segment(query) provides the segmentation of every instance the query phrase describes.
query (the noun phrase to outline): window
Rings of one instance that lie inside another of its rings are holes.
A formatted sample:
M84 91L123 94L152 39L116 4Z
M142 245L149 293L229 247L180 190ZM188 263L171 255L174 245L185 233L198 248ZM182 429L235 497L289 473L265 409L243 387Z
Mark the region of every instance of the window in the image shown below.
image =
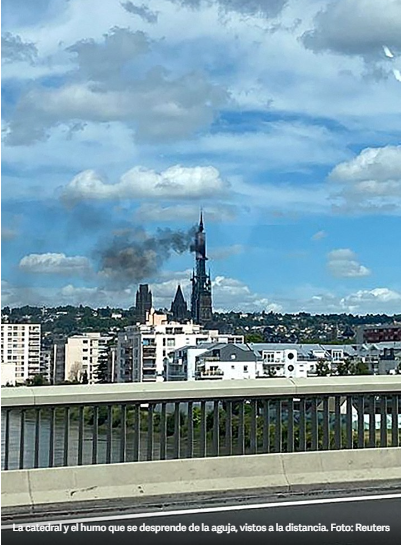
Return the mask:
M248 366L246 365L244 365L243 368L244 373L247 373L248 371Z
M173 338L168 338L167 341L167 346L170 347L174 346L175 344L175 339Z
M264 352L263 355L264 361L267 363L273 363L275 359L275 353L273 352Z
M235 369L235 365L231 365L231 369Z
M288 353L288 359L291 360L294 358L294 354L292 353Z
M236 358L236 354L235 353L231 355L231 360L235 360Z

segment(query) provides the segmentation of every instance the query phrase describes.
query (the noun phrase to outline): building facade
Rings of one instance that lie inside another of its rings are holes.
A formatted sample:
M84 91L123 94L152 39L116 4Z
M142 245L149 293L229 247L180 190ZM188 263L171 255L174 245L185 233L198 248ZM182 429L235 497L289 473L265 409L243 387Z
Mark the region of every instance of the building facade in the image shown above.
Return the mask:
M231 344L240 345L244 344L244 336L240 335L222 334L215 330L208 330L209 335L208 340L197 345L188 345L169 352L164 360L164 379L167 381L191 381L198 379L196 370L198 357L205 354L214 346L218 344L222 344L226 345Z
M237 345L230 343L220 343L211 346L210 348L196 358L195 377L196 380L234 380L255 379L257 376L257 359L256 355L248 345Z
M393 374L400 373L401 365L401 355L400 344L392 343L366 344L362 346L352 345L289 344L269 343L257 344L253 343L245 344L241 341L236 341L237 336L219 336L227 339L219 343L209 341L197 346L188 345L169 353L165 361L165 377L167 381L215 379L220 380L286 377L287 378L313 377L318 375L317 364L323 360L328 367L328 375L337 373L338 366L346 362L351 364L362 363L366 365L368 374Z
M151 311L147 323L128 327L117 335L116 365L117 381L122 382L137 382L162 381L166 380L165 369L165 361L170 353L179 348L187 346L198 347L206 343L224 341L237 337L239 341L243 341L243 336L236 336L220 334L215 330L205 330L200 326L191 322L181 323L169 321L167 315L156 314Z
M75 335L68 338L65 347L65 380L72 382L82 382L86 380L90 383L95 383L97 380L96 372L100 357L108 351L107 343L111 338L100 333L85 333L80 335Z
M401 342L401 326L397 324L384 324L380 325L362 325L356 327L356 343L359 344L369 343L392 342L390 341Z
M2 324L1 329L1 364L14 364L15 370L15 383L23 383L37 375L41 374L46 378L48 374L41 366L40 358L41 358L41 324Z

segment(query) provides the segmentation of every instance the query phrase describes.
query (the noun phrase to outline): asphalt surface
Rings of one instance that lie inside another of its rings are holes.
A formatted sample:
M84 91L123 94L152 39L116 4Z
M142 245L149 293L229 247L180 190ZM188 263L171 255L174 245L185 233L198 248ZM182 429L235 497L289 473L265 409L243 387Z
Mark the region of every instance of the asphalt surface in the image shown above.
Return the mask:
M401 545L401 504L400 493L383 493L359 495L339 495L315 499L307 497L276 499L266 498L254 503L233 503L210 506L204 505L155 511L140 512L136 509L132 512L127 510L122 514L112 514L101 516L81 515L58 518L43 517L35 522L16 518L14 523L10 520L2 525L2 545L64 545L68 544L97 545L196 545L200 544L269 545L275 544L310 545Z

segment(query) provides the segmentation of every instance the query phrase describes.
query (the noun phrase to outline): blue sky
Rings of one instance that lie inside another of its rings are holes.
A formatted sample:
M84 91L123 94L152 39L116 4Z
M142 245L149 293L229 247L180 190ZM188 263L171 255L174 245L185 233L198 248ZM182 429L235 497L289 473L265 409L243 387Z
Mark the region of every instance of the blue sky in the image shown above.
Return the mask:
M145 277L132 267L132 280L105 261L106 251L122 244L137 249L140 243L152 242L160 228L187 232L197 220L201 206L205 213L214 305L217 310L307 312L394 313L400 310L400 224L399 220L400 174L400 6L397 0L325 0L158 0L140 1L51 0L4 0L2 38L3 133L2 156L2 249L3 306L85 304L131 307L138 282L151 283L156 306L169 306L179 282L188 298L193 257L187 252L148 258L152 267ZM385 56L384 44L394 57Z

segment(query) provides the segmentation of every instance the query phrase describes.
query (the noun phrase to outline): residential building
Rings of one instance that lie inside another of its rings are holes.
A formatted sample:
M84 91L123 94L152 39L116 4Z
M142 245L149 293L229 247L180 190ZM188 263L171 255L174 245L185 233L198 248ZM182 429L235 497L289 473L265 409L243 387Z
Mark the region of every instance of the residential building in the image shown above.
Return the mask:
M102 354L107 352L107 344L111 337L103 335L100 333L85 333L80 335L75 335L68 338L65 347L65 380L73 382L75 381L82 382L86 377L89 383L96 383L96 373L99 359Z
M359 344L370 343L389 342L393 341L397 342L401 341L401 324L380 324L378 325L361 325L356 327L356 343Z
M219 343L212 346L196 357L195 380L216 380L255 379L257 376L257 359L256 355L248 345L241 345Z
M206 379L236 379L272 377L305 377L317 375L316 367L319 360L325 360L330 371L336 372L338 366L347 360L366 363L369 373L391 374L400 372L400 346L392 349L388 348L391 344L382 344L358 346L354 345L286 344L270 343L257 344L251 343L246 345L236 344L237 352L233 352L233 344L217 346L208 342L197 347L186 346L170 353L165 361L165 376L167 380Z
M117 343L116 363L117 381L124 382L163 381L165 377L164 360L172 351L185 346L192 346L196 347L208 342L223 342L234 341L243 342L243 336L237 336L220 334L215 330L205 330L200 326L191 322L185 323L171 322L166 315L157 314L152 310L146 323L134 326L130 326L118 334Z
M16 384L16 364L14 363L9 362L7 363L1 363L1 386L15 386Z
M47 375L47 372L41 368L40 358L41 340L41 324L3 324L1 327L1 364L15 364L15 383L25 383L28 379L40 374Z

